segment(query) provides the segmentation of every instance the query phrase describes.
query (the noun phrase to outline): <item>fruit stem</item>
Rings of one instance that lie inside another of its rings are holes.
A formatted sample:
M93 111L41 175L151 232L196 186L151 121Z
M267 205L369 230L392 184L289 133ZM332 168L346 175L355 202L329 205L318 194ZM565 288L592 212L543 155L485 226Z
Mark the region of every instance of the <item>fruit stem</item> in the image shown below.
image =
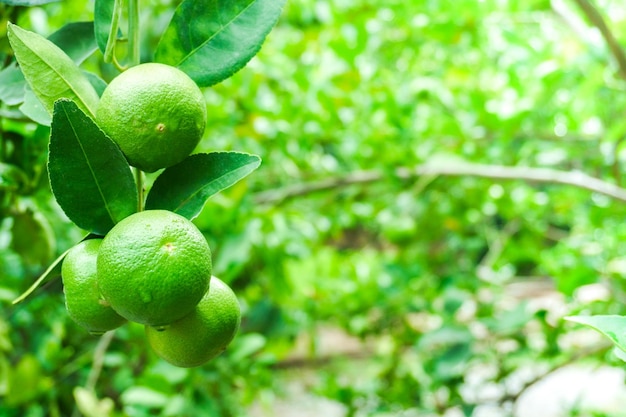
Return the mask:
M129 52L129 59L128 66L140 65L140 57L139 26L139 0L128 0L128 18Z
M138 204L137 211L140 212L144 210L144 193L143 180L144 174L143 176L143 171L137 168L134 168L136 184L138 197Z

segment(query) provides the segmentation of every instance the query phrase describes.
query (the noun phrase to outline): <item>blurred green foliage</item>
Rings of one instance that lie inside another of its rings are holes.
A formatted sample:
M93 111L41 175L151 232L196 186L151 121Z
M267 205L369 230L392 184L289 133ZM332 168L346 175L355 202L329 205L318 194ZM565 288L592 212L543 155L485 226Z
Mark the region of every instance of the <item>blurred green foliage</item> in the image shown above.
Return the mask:
M296 366L313 367L315 377L306 383L310 391L345 404L346 415L372 416L442 414L453 408L469 416L484 399L471 386L476 369L489 370L480 384L504 386L519 368L541 366L552 367L568 361L590 346L571 341L577 328L560 320L567 314L625 314L626 228L623 221L624 203L574 187L513 181L499 182L474 176L397 178L393 169L427 163L454 164L459 160L498 165L545 167L571 172L579 170L619 186L624 163L626 88L604 43L572 4L566 13L548 1L470 1L290 0L281 20L257 57L233 77L205 91L209 113L208 129L198 151L227 149L257 153L265 161L253 176L210 200L196 221L214 249L215 273L231 285L240 297L244 314L241 332L227 352L205 367L188 370L168 366L148 350L141 326L130 325L116 331L112 340L90 336L67 318L59 280L52 281L20 305L10 305L56 257L83 237L52 200L45 173L48 129L26 121L6 102L0 108L0 297L0 414L8 416L147 416L244 416L252 403L269 404L286 389L283 369ZM1 17L46 35L68 22L91 19L92 2L70 0L31 8L0 5ZM175 4L143 1L143 58L148 60ZM346 184L282 199L280 190L294 184L308 184L374 168L381 179L365 184ZM607 0L598 3L618 38L626 43L626 6ZM359 354L343 352L340 339L330 354L321 348L328 327L364 343ZM84 64L108 81L114 73L97 52ZM0 54L6 64L10 56L3 22L0 26ZM516 401L515 392L501 392L503 405ZM584 289L603 288L602 295L589 300ZM309 340L303 352L295 351L301 340ZM601 345L596 358L609 362Z

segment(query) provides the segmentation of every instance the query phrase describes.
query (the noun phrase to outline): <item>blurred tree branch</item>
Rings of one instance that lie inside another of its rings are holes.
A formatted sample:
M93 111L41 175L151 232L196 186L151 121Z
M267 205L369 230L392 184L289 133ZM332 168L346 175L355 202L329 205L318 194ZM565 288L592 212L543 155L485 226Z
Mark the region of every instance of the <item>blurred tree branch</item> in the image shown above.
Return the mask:
M572 186L607 196L618 201L626 202L626 189L579 171L563 171L549 168L491 165L457 161L436 163L428 163L411 168L401 167L395 169L394 176L399 179L409 180L424 176L468 176L479 177L496 180L518 180L535 183L556 184ZM343 176L291 185L283 188L264 191L255 195L254 200L256 204L280 204L287 200L297 197L351 185L375 183L389 178L389 174L378 170L363 170L350 173Z
M617 64L619 77L626 80L626 53L621 45L611 30L597 7L593 4L591 0L573 0L592 25L597 28L607 45ZM585 31L581 28L582 22L578 21L568 9L564 0L552 0L552 7L572 28L579 36ZM613 145L613 157L612 172L617 184L621 186L622 182L622 175L618 155L619 147L626 138L622 137Z
M611 53L614 57L617 63L620 76L624 79L626 79L626 53L600 13L590 0L574 0L581 10L593 25L598 29L608 46Z

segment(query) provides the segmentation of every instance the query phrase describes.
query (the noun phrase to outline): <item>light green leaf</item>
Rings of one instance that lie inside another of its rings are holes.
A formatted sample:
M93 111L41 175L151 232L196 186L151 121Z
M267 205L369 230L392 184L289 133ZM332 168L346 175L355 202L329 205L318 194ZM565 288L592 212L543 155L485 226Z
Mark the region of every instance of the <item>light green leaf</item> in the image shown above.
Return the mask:
M598 331L610 339L616 346L618 348L624 352L626 352L626 316L612 315L596 315L594 316L573 316L565 317L566 320L588 326Z
M85 22L72 22L65 25L51 35L47 39L56 45L78 65L85 61L90 56L94 53L97 48L94 33L94 23L87 21Z
M77 407L85 417L107 417L113 414L114 404L110 398L99 399L93 391L80 387L75 387L73 392Z
M93 117L99 100L98 94L83 73L70 57L52 42L37 34L23 29L9 22L8 27L8 38L24 76L35 94L42 103L48 113L52 114L55 101L62 98L68 98L76 102L80 109Z
M19 106L19 110L26 116L37 123L46 126L50 126L52 120L51 115L47 112L42 103L37 97L30 86L26 85L23 94L23 103Z
M10 65L2 70L0 73L0 100L8 105L16 105L22 102L24 98L24 92L25 80L23 75L17 65Z

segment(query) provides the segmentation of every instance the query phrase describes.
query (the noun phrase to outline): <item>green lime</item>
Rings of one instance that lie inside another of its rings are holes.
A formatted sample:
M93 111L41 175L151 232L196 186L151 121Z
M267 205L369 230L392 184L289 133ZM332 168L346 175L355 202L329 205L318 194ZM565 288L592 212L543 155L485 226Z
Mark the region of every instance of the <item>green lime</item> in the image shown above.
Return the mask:
M212 268L210 248L204 236L193 223L184 217L167 210L147 210L130 215L114 226L104 238L97 260L98 286L103 296L117 313L129 320L152 326L163 327L181 318L191 312L209 288Z
M193 80L182 71L172 66L156 63L146 63L130 68L113 79L102 94L96 113L96 122L100 127L120 148L131 165L148 172L171 166L181 161L191 153L200 140L204 132L207 118L205 99L201 91Z
M62 264L62 280L64 288L66 308L70 317L77 323L93 334L100 334L118 327L125 323L125 319L116 313L100 295L97 284L97 255L103 239L92 239L81 242L69 250Z
M145 330L150 345L158 356L174 365L181 367L193 367L202 365L222 353L235 336L239 328L241 317L240 307L236 296L230 287L218 278L212 277L209 290L191 313L180 320L171 324L163 332L147 325Z

